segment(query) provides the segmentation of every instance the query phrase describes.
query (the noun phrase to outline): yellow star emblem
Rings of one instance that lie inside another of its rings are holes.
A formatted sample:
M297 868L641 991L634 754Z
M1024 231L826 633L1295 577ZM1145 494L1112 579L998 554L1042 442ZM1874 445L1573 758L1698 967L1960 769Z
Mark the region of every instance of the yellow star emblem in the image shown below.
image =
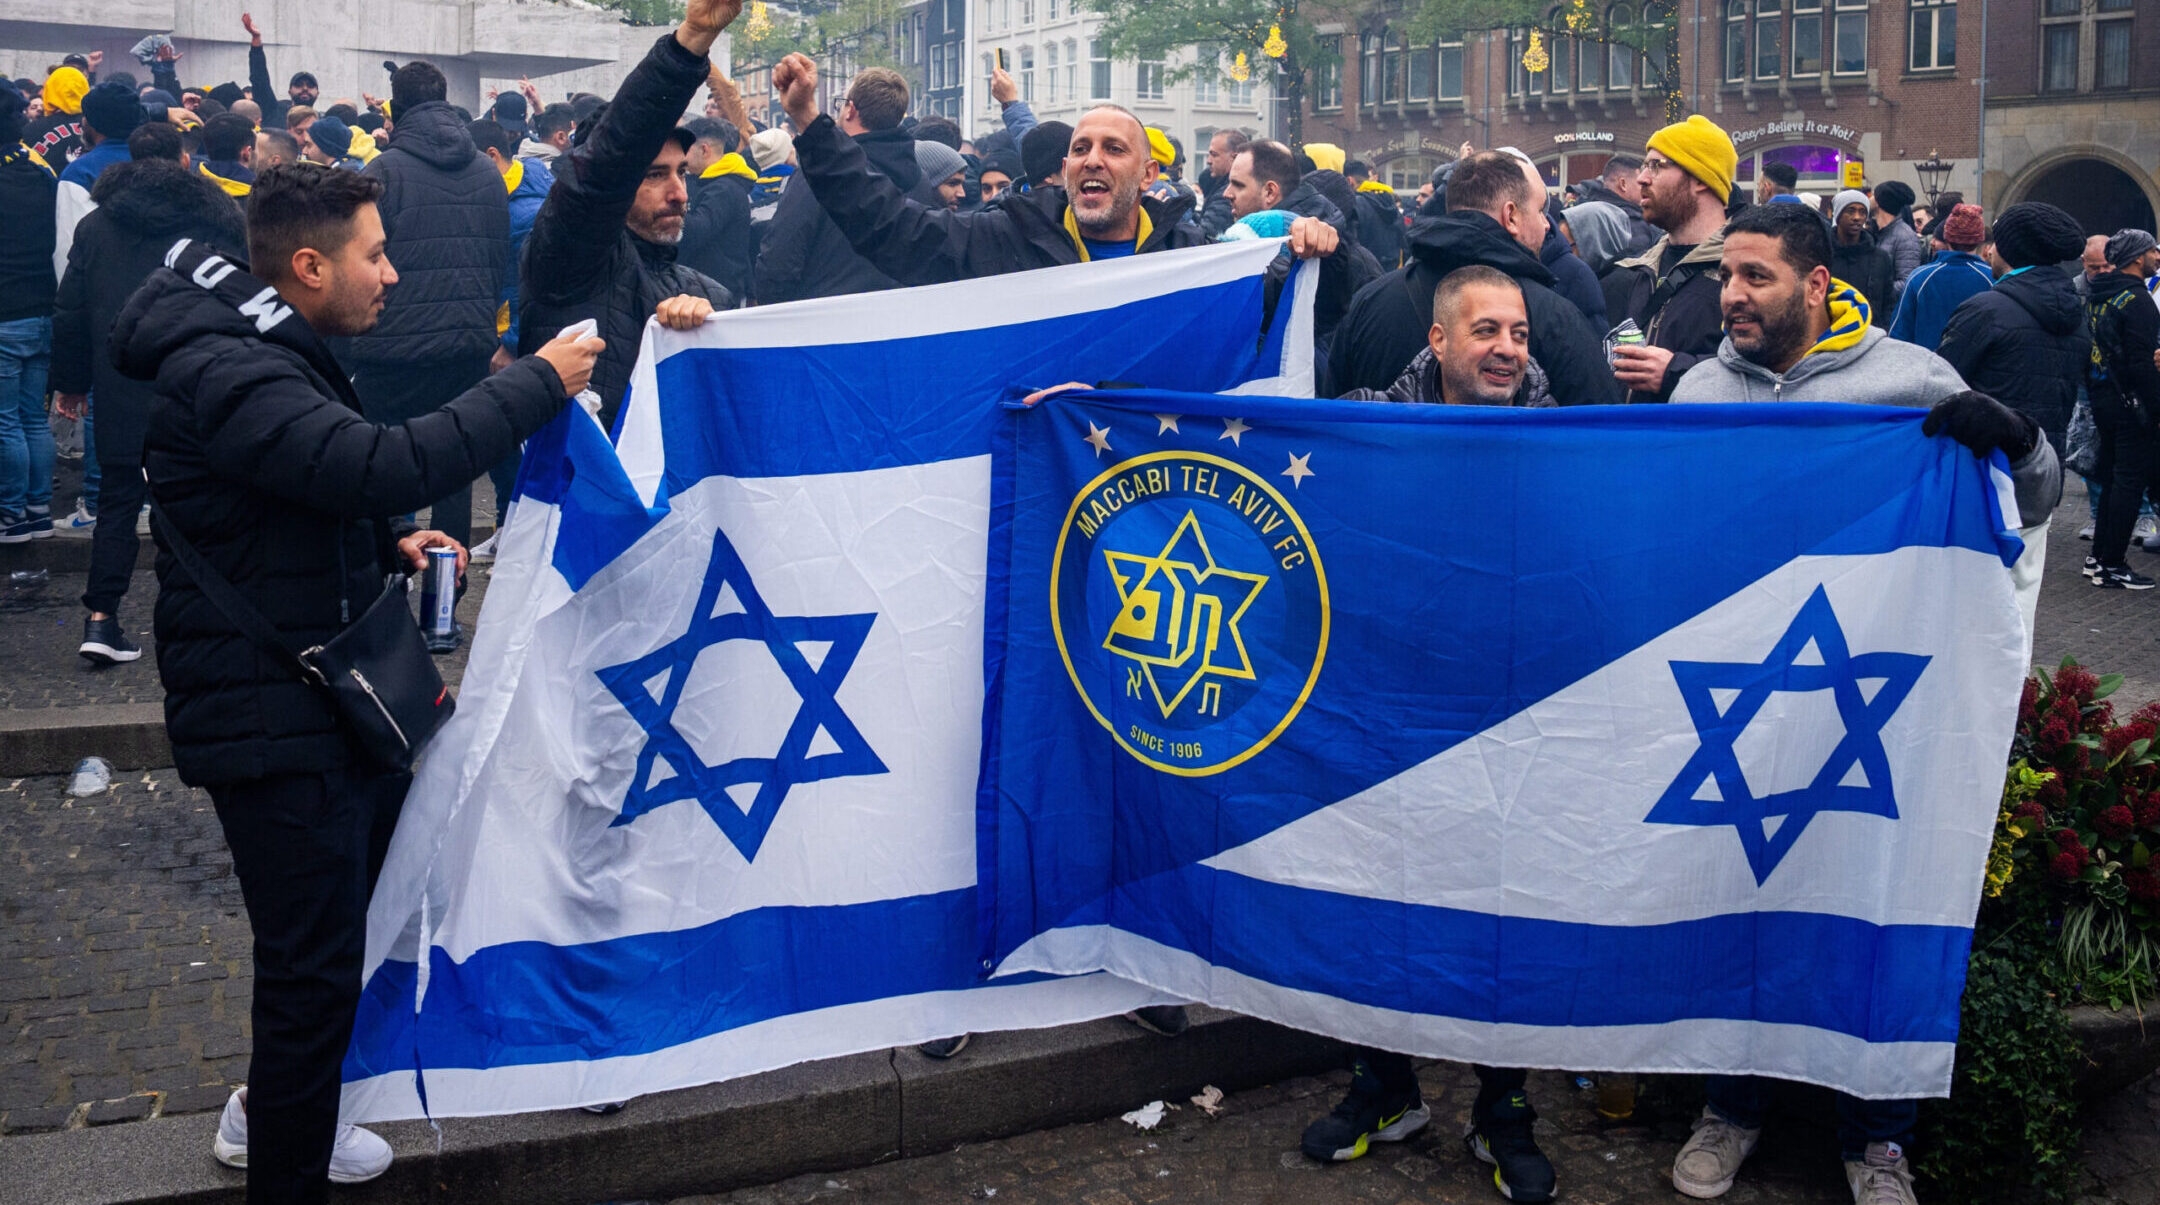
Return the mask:
M1146 682L1163 717L1171 717L1207 675L1252 681L1256 676L1237 625L1267 582L1268 576L1225 568L1216 562L1194 513L1189 510L1160 552L1150 556L1107 549L1104 553L1119 600L1119 610L1102 645L1112 653L1139 663L1136 671ZM1203 691L1202 711L1219 691ZM1174 689L1165 695L1165 682Z

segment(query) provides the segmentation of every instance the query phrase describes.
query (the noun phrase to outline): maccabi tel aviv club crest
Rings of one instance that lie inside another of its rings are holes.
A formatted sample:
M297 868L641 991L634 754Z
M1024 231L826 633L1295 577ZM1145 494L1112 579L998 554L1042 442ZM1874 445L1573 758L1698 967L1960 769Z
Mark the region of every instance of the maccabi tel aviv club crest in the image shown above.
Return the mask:
M1281 491L1256 472L1213 452L1162 450L1126 458L1095 477L1075 497L1058 538L1049 590L1053 625L1065 666L1090 711L1128 753L1153 769L1184 776L1204 776L1230 769L1259 753L1288 728L1311 693L1325 656L1329 624L1327 585L1319 551L1299 514ZM1157 416L1163 435L1177 435L1179 416ZM1090 443L1107 452L1107 432L1090 424ZM1291 477L1298 486L1312 473L1293 456ZM1249 428L1232 418L1223 437L1234 439Z

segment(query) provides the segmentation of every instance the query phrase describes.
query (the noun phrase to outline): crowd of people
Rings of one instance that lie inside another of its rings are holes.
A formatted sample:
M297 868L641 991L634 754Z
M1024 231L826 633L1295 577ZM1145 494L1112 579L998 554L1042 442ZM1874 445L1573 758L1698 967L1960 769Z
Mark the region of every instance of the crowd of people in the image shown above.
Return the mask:
M2160 494L2160 247L2150 231L2091 232L2050 204L2018 204L1993 215L1949 192L1922 208L1902 181L1813 197L1778 163L1744 197L1732 138L1700 114L1672 124L1558 197L1521 151L1465 147L1406 204L1341 149L1218 132L1191 182L1179 141L1114 104L1091 108L1072 125L1037 120L1002 70L992 77L1004 128L976 141L942 118L912 118L908 82L888 69L861 70L834 114L820 111L815 64L791 55L773 70L787 128L755 122L707 54L740 0L691 0L681 26L654 44L610 100L584 93L546 104L530 84L494 96L479 117L451 103L444 73L423 60L392 66L386 98L324 100L307 70L277 92L252 18L249 83L182 86L179 51L163 36L135 48L149 80L73 55L39 80L0 82L0 454L0 544L94 525L81 655L104 667L140 657L121 620L145 512L158 515L156 634L176 768L216 803L255 930L254 1063L220 1122L216 1157L249 1170L250 1201L322 1201L326 1183L377 1176L391 1157L380 1138L337 1122L338 1068L357 1002L366 906L408 778L363 756L329 699L233 616L234 593L295 645L327 643L353 624L386 579L450 548L464 569L476 479L493 478L499 523L524 440L581 393L612 426L648 319L687 330L726 308L936 283L1253 238L1283 238L1274 288L1300 259L1316 260L1315 365L1324 394L1379 402L1501 406L1808 401L1925 407L1924 431L2008 459L2021 526L2038 530L2059 502L2065 464L2090 486L2088 577L2097 588L2151 589L2127 553L2155 536L2147 496ZM1304 1133L1306 1154L1332 1163L1413 1134L1431 1120L1407 1055L1365 1049L1345 1101ZM1519 1068L1483 1067L1466 1143L1510 1200L1548 1201L1556 1189ZM1766 1122L1762 1081L1712 1076L1705 1109L1670 1173L1682 1194L1711 1199L1729 1190ZM1839 1100L1838 1129L1856 1202L1910 1203L1914 1102ZM52 413L81 420L86 473L73 515L54 518ZM1140 1018L1158 1033L1182 1028L1174 1008Z

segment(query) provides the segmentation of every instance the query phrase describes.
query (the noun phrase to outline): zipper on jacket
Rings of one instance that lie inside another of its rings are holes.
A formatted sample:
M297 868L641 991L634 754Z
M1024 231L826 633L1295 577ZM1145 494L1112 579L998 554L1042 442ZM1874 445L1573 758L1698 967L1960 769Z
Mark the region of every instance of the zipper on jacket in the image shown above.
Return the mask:
M409 752L411 748L410 742L371 684L356 668L349 668L348 673L376 706L397 737L403 747Z

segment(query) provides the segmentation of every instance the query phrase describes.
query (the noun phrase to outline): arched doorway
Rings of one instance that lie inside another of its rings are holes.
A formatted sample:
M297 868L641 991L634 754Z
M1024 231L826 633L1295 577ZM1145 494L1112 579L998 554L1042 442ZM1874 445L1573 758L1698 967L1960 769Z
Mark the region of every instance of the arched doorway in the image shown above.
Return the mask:
M2088 235L2106 235L2127 227L2149 231L2155 230L2155 212L2151 201L2141 184L2120 168L2101 159L2081 157L2062 160L2043 169L2020 193L2018 200L2057 205L2077 219Z

